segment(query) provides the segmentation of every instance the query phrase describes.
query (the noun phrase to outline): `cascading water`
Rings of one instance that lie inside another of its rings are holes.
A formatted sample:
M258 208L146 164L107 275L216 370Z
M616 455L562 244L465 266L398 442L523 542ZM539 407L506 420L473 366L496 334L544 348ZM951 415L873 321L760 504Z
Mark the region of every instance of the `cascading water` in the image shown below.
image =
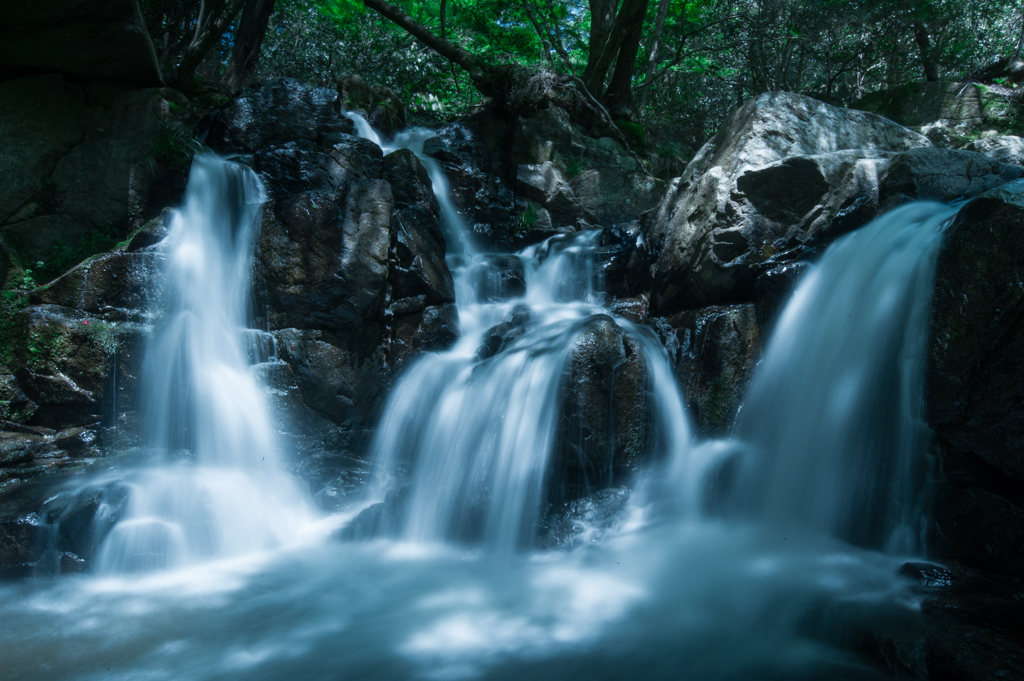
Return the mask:
M394 388L373 448L381 489L395 483L394 472L400 468L410 471L401 535L416 542L474 538L500 552L531 546L556 435L563 370L574 342L590 320L611 314L604 303L594 262L600 231L554 237L509 256L474 254L468 243L462 243L465 258L452 262L462 338L448 352L423 357ZM689 436L681 396L669 369L667 354L652 334L641 332L628 321L617 317L614 321L643 347L654 404L656 438L649 458L662 461L687 455ZM383 149L409 148L423 160L433 180L449 238L468 239L447 192L443 172L435 160L422 154L423 140L434 132L420 128L400 135ZM522 293L502 291L494 266L511 266L522 264L526 288ZM482 353L481 349L502 322L509 329L499 346ZM380 139L359 115L350 114L361 134L380 144Z
M164 300L155 303L168 311L155 330L147 351L141 380L147 443L159 463L124 480L130 491L127 507L98 552L97 570L114 573L170 567L281 546L310 518L310 511L295 482L284 471L264 394L249 363L246 339L251 312L252 261L264 195L259 179L246 167L205 153L195 157L183 207L172 215L167 239L160 246L166 257L163 279Z
M690 447L684 410L666 355L652 333L608 314L592 259L597 233L568 234L508 256L477 253L447 194L444 173L421 149L431 130L412 129L385 143L354 113L359 131L388 150L409 147L425 162L445 217L462 337L449 351L422 357L393 389L374 447L379 475L374 493L405 488L399 541L310 542L292 551L262 551L291 544L312 514L283 466L252 363L270 359L265 336L247 329L251 258L262 192L247 168L209 156L196 157L185 205L174 217L166 253L164 316L155 333L144 374L150 447L160 463L125 476L131 500L98 557L100 577L0 586L0 666L11 679L263 679L298 678L447 679L678 679L876 679L880 673L834 643L889 616L913 617L916 602L896 572L907 557L860 548L835 536L898 552L914 545L925 431L920 420L920 371L936 248L950 207L910 205L836 242L803 282L778 322L737 425L737 439ZM514 561L484 560L452 539L478 539L499 557L527 544L543 498L564 368L582 328L597 318L634 338L643 352L654 424L652 448L668 460L652 469L618 522L596 542L561 551L520 552ZM741 517L702 518L705 483L739 449L731 503ZM496 270L515 260L522 264L526 290L502 291ZM124 572L182 565L142 577ZM365 499L343 513L346 522L367 504ZM244 553L247 560L207 561Z
M834 535L862 545L906 552L919 549L923 529L921 495L927 466L928 427L924 421L924 369L933 280L941 235L958 208L919 202L895 210L835 242L803 281L782 313L746 398L736 435L751 448L738 489L738 502L759 520Z

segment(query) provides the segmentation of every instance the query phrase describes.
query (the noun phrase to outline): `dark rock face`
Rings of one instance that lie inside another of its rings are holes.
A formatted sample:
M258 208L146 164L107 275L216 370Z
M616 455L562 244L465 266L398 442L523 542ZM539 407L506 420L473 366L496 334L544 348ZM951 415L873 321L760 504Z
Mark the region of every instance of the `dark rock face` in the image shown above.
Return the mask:
M754 305L757 324L765 341L770 337L770 333L774 323L801 279L812 265L804 260L791 263L785 264L766 271L755 280L754 293Z
M319 149L323 142L331 143L334 133L352 133L355 127L350 120L341 116L337 108L337 92L328 88L316 88L304 85L293 79L282 79L246 87L214 115L206 136L206 144L217 153L252 153L261 149L293 143L304 149Z
M444 259L445 239L434 216L420 208L411 207L397 211L394 215L397 225L396 243L394 249L394 270L391 274L392 297L397 300L422 296L425 305L439 305L456 302L453 279Z
M653 407L646 362L642 345L613 322L610 317L599 315L587 322L573 343L563 372L557 433L546 484L548 502L558 504L624 482L649 459L652 433Z
M650 290L653 258L644 240L638 222L606 226L602 231L600 239L600 247L595 254L595 263L600 269L604 291L613 298L630 298Z
M654 325L668 351L681 387L688 411L694 418L698 432L705 437L721 437L727 435L735 419L755 365L760 357L760 333L753 304L730 306L714 306L677 314L669 318L656 320Z
M642 224L648 241L660 253L655 274L652 304L657 315L714 303L751 300L754 279L762 272L782 262L804 258L807 245L830 240L875 218L879 208L879 176L895 153L931 145L926 138L878 116L832 107L812 99L788 93L766 93L745 104L724 123L719 133L697 154L682 177L673 181L657 209L647 214Z
M1010 181L1024 176L1024 169L1003 163L975 152L961 150L928 148L918 148L899 154L892 159L887 168L882 182L880 201L886 207L912 199L931 200L946 202L971 198Z
M490 145L500 145L500 140L508 138L507 125L490 115L483 114L441 127L436 138L428 139L424 144L424 153L440 163L448 179L453 203L477 240L484 245L510 243L518 227L518 217L511 173L507 165L507 152Z
M1024 181L1016 181L982 195L964 206L946 233L937 265L927 377L927 417L937 439L936 448L943 480L937 484L930 527L930 549L936 556L957 558L976 567L1024 577L1021 526L1024 521L1024 496L1020 492L1024 471L1024 319L1021 290L1024 286Z
M259 245L259 260L266 284L272 326L279 328L353 328L377 316L383 303L388 272L388 254L391 237L391 187L382 180L353 180L341 193L313 188L309 191L291 194L285 201L267 204Z
M163 84L155 52L136 0L56 0L43 3L21 3L5 8L5 19L0 34L0 79L43 72L58 72L78 80L94 80L107 81L130 87L154 87Z
M28 265L51 260L58 246L73 250L91 233L125 235L155 213L152 200L178 201L177 178L185 172L180 157L187 154L187 134L183 126L189 104L180 93L166 89L123 91L99 84L73 85L54 75L21 78L0 84L0 145L6 151L0 159L0 228L4 239Z
M288 366L268 378L279 387L290 423L281 427L300 441L306 425L318 434L317 452L329 458L334 447L359 447L368 437L338 439L335 429L359 433L373 423L394 374L419 353L447 348L459 336L452 278L444 259L446 242L438 222L438 207L425 169L411 152L396 152L385 158L377 144L350 135L352 122L339 114L336 92L282 79L247 88L213 117L208 140L224 151L251 153L253 168L261 175L268 194L257 251L257 273L268 324L276 337L279 356Z
M1013 182L977 198L962 209L945 235L937 269L928 370L928 419L940 439L958 451L971 452L1012 478L1024 481L1024 301L1020 292L1024 286L1024 182Z

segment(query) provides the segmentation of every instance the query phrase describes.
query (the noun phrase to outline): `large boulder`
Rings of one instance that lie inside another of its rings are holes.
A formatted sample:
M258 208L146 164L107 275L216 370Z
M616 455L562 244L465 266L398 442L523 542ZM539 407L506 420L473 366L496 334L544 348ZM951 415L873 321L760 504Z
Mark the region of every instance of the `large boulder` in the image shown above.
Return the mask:
M181 94L169 89L121 90L105 84L71 85L55 75L26 77L0 84L0 146L5 150L0 161L0 226L5 240L19 255L22 261L37 269L38 262L55 275L82 258L109 247L164 207L153 204L178 200L183 184L182 179L192 150L185 125L189 105Z
M582 497L599 490L626 482L631 474L648 462L653 438L653 398L650 391L646 359L642 344L605 315L598 315L588 320L572 344L562 377L556 438L547 480L547 500L555 504Z
M81 81L102 80L129 87L152 87L161 85L162 79L155 51L136 0L52 0L42 3L11 3L4 8L4 21L0 30L0 80L22 75L57 72Z
M1024 265L1024 179L987 192L963 207L945 234L938 259L927 370L927 409L944 477L935 496L930 546L937 556L958 558L982 567L1022 575L1019 528L1024 512L1024 414Z
M217 153L252 153L261 149L293 143L304 149L319 149L325 140L330 143L335 133L354 133L354 124L338 112L337 94L333 89L312 87L295 80L286 78L266 82L244 88L223 107L216 112L207 124L206 144Z
M354 328L375 317L384 301L392 230L391 217L393 205L390 185L382 179L381 150L365 140L352 138L333 147L331 154L282 147L259 151L254 157L255 167L262 175L273 200L266 205L257 256L266 285L272 327L277 328Z
M831 239L872 219L878 212L880 175L894 154L930 144L926 138L880 116L833 107L799 94L775 92L757 96L732 114L715 137L702 148L681 177L673 181L658 208L645 216L644 227L649 240L662 248L655 275L653 305L659 315L710 304L751 299L754 278L790 254L794 259L805 255L801 247L809 242Z
M965 150L977 152L1002 163L1017 165L1024 165L1024 138L1011 135L985 137L971 141L962 147Z
M727 436L735 420L755 366L760 357L760 332L753 304L730 306L713 306L685 312L655 321L655 327L667 349L688 410L694 419L698 432L705 437L722 437Z
M1017 181L988 192L970 202L961 210L944 237L937 268L928 369L928 400L929 422L940 439L958 451L971 452L1006 475L1024 483L1024 300L1021 292L1024 287L1024 181Z

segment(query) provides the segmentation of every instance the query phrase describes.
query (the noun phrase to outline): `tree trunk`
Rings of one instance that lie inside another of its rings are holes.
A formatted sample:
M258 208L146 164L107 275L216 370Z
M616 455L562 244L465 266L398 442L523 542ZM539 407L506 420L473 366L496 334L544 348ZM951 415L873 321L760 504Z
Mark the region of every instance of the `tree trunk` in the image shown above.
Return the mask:
M583 78L588 90L597 98L602 100L604 93L604 81L608 70L623 57L623 47L628 39L631 43L635 30L642 30L648 0L624 0L608 34L606 41L595 59L595 45L591 42L588 63L590 78ZM637 48L625 51L632 54L626 59L630 62L626 67L631 78L639 42L637 36Z
M189 94L193 88L193 79L197 68L214 44L219 40L230 23L240 11L245 0L220 0L219 2L203 3L193 40L186 49L179 64L174 83L174 87Z
M590 0L589 4L591 16L591 21L589 41L588 62L581 78L589 90L593 84L594 88L591 92L600 97L607 66L597 77L595 75L600 57L608 42L615 19L618 0Z
M929 37L927 29L923 23L919 22L915 24L915 39L918 45L925 76L928 82L938 82L938 70L937 65Z
M274 8L275 0L246 0L239 22L227 75L227 85L229 90L234 92L244 85L252 76L255 70L267 25Z
M659 8L656 17L654 30L652 36L651 45L647 56L644 83L648 83L654 75L659 54L660 42L669 5L669 0L660 0ZM641 108L646 106L649 94L649 87L644 87L641 93L641 99L640 104ZM685 14L685 2L683 10Z
M628 31L620 48L614 71L605 96L607 107L614 118L632 119L630 112L630 103L632 91L632 81L642 36L643 23L642 18L647 6L647 0L642 0L643 8L640 13L640 20L634 22L628 26Z

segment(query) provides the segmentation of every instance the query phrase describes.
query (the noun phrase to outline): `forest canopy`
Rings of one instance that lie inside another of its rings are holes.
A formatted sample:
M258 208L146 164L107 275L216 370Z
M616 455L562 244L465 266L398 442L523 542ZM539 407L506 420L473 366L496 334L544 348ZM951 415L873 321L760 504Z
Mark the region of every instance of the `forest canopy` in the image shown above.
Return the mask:
M288 77L329 86L350 73L392 89L404 99L411 121L429 122L465 114L488 94L473 66L485 73L512 66L549 71L580 83L619 120L662 130L661 138L693 148L709 137L728 110L757 94L773 90L797 91L835 104L849 104L869 93L916 81L982 80L1012 86L1021 73L1020 57L1024 35L1024 0L774 0L393 0L203 0L142 0L141 6L165 73L184 89L202 83L232 90L249 81L271 77Z

